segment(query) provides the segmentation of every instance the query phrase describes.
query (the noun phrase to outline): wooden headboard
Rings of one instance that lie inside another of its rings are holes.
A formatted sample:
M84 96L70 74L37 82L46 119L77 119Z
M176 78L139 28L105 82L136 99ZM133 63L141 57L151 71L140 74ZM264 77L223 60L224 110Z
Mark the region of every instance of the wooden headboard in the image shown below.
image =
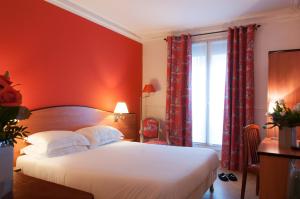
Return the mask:
M137 130L137 123L135 114L125 114L123 119L119 119L116 123L114 120L114 113L105 111L89 107L81 106L56 106L54 107L49 107L32 110L32 114L30 118L26 120L20 122L20 124L26 126L31 134L42 131L55 130L76 130L85 127L99 124L103 124L112 126L120 130L125 136L125 138L133 139L137 139L138 135ZM27 145L23 140L19 140L14 149L14 162L20 154L20 149Z

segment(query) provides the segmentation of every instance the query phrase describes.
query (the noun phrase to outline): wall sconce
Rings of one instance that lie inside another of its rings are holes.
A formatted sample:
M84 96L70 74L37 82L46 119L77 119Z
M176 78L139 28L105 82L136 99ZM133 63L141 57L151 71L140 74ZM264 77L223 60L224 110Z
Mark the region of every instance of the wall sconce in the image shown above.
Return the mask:
M125 102L118 102L114 110L114 114L115 118L114 121L116 122L120 119L124 119L124 115L122 114L129 113L128 110L127 106Z
M142 92L144 93L146 93L149 94L144 97L149 97L150 95L150 93L154 93L156 91L153 85L151 84L146 84L143 89Z

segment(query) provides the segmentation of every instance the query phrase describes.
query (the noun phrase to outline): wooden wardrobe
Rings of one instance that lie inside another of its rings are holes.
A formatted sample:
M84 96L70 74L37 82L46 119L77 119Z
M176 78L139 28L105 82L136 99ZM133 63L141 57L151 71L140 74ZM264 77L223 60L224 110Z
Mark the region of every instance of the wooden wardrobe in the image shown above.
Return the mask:
M268 104L273 101L281 99L284 99L288 107L293 107L295 104L300 103L300 49L291 49L291 50L269 51L269 63L268 86ZM278 132L274 129L268 131L268 136L276 136Z

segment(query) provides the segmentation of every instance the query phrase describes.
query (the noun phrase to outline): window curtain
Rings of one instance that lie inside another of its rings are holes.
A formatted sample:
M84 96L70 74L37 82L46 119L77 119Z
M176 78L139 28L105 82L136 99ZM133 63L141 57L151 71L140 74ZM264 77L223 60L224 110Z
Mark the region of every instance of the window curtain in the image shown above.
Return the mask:
M242 137L243 127L253 122L254 118L254 54L253 56L254 41L255 25L249 25L245 27L239 27L229 28L228 33L227 56L227 64L225 93L224 114L223 136L222 149L222 160L221 162L223 167L232 170L241 170L243 165L243 146Z
M192 44L190 35L182 35L177 37L173 36L167 37L168 54L167 63L167 87L166 110L166 122L165 126L166 134L168 134L171 142L173 145L182 146L192 146L192 135L191 92L191 73L192 63L191 44Z

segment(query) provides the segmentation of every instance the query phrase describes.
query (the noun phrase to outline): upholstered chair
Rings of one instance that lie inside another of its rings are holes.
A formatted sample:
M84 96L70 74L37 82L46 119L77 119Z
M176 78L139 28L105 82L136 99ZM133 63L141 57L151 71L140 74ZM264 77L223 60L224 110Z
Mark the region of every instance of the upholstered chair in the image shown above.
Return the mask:
M140 134L140 142L145 143L152 144L156 144L169 145L170 143L168 135L162 135L162 131L160 127L160 123L157 119L153 118L146 118L142 121L141 125Z

